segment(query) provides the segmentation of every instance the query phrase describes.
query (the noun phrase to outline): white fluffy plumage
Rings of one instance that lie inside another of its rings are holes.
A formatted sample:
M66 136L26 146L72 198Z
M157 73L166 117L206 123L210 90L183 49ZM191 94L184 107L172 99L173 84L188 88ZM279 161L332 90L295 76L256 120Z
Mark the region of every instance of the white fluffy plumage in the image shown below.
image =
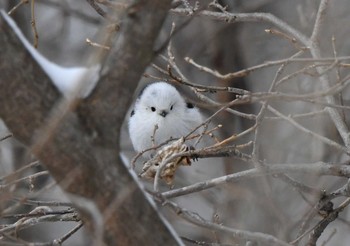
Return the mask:
M135 103L134 109L131 114L128 125L129 129L129 133L134 149L138 152L153 147L152 140L152 136L154 135L154 142L156 146L172 138L177 138L185 136L202 122L202 117L198 109L190 103L186 103L184 99L176 89L176 88L169 84L164 82L157 82L146 86ZM154 132L156 124L158 128L155 133Z

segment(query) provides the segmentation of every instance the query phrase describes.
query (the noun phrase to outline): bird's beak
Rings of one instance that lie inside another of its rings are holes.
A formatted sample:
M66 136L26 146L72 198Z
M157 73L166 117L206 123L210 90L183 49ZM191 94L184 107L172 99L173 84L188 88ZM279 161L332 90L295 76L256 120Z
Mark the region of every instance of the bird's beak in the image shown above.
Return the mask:
M163 117L164 117L169 113L167 111L163 110L158 114L161 115Z

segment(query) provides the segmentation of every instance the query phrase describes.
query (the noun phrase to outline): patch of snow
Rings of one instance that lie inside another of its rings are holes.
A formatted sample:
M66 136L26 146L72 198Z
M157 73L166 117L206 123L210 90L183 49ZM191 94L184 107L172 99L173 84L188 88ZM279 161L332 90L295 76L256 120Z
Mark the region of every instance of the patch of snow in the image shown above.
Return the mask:
M46 73L60 92L65 95L72 93L77 93L81 97L87 97L91 92L96 85L100 76L99 74L101 67L100 65L96 65L89 67L62 67L57 64L50 61L41 54L33 47L25 37L17 25L13 20L4 10L0 10L1 14L17 35L23 44L32 56Z

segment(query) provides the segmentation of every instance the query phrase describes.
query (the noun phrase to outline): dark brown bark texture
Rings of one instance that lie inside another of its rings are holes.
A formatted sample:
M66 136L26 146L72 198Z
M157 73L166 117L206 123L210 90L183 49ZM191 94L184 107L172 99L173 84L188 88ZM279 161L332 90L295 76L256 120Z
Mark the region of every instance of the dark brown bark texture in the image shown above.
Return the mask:
M28 146L32 146L34 153L65 191L75 195L73 200L80 209L82 219L89 228L96 233L96 222L92 219L96 214L80 205L78 197L82 197L94 203L103 218L103 240L106 245L178 245L179 241L171 233L168 227L163 222L156 210L148 201L119 158L119 135L121 126L134 91L143 72L152 59L154 42L170 7L170 0L140 1L128 9L123 19L118 47L109 62L110 71L102 78L89 98L82 100L77 107L79 114L73 111L67 113L57 126L47 131L47 126L52 124L53 116L61 114L58 105L60 94L38 64L33 60L1 15L0 33L0 115L16 138ZM42 144L38 145L43 133L51 136ZM90 132L94 133L92 138Z

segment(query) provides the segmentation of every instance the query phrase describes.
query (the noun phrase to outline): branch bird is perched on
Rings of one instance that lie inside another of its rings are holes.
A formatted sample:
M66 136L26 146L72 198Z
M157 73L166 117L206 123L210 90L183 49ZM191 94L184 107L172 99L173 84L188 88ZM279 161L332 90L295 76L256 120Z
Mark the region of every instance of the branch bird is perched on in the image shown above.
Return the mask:
M196 127L200 125L202 121L202 117L198 109L190 103L187 103L177 90L170 84L163 82L157 82L147 86L141 93L136 102L134 109L131 114L129 121L129 132L134 149L138 152L145 150L158 145L172 138L179 138L186 135ZM154 135L154 145L152 141Z

